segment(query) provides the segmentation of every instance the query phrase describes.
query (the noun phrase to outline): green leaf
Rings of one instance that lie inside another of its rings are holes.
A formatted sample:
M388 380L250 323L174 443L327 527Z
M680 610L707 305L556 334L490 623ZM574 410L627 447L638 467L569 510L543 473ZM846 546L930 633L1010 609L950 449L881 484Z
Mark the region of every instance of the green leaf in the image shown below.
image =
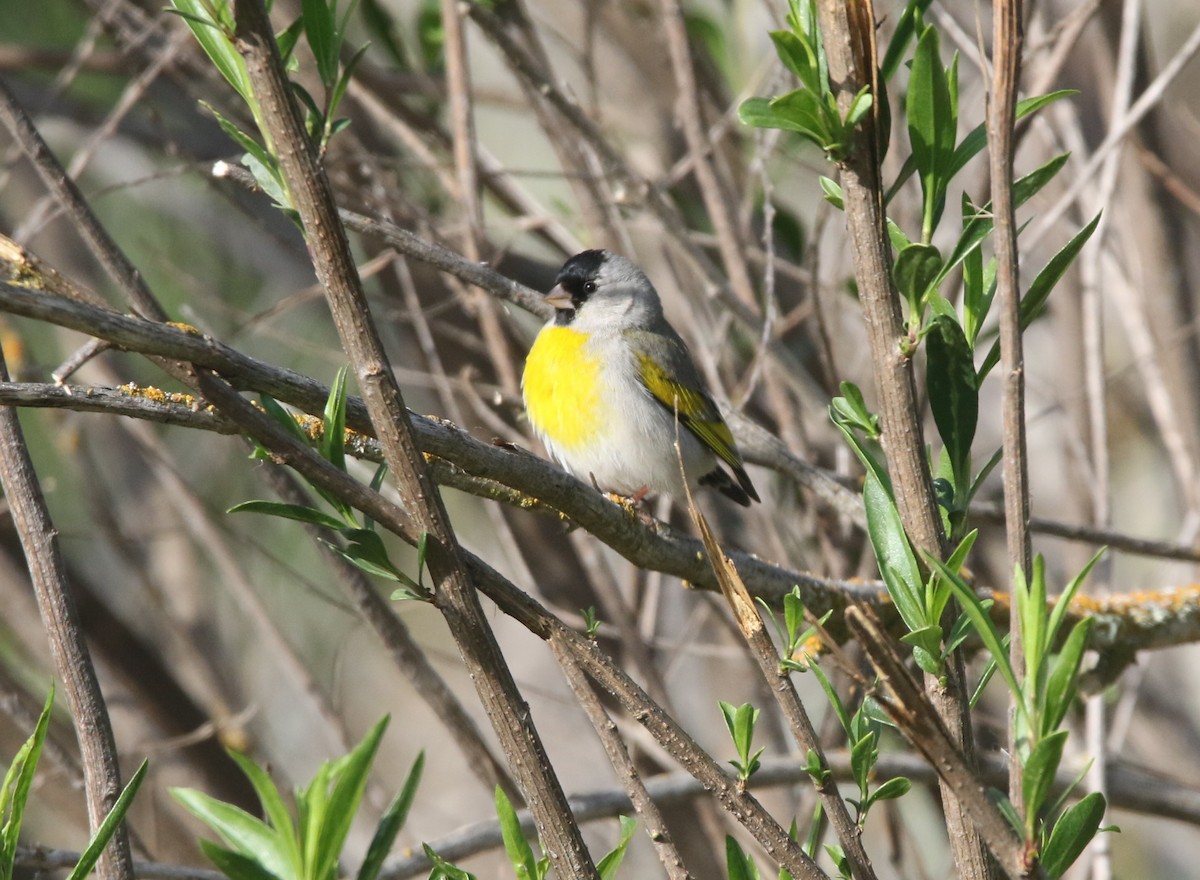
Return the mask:
M881 82L887 82L894 76L904 59L917 27L917 23L930 4L932 0L910 0L897 21L895 30L880 67Z
M602 880L614 880L621 865L627 849L637 828L637 820L631 817L619 816L620 828L619 838L616 846L597 863L597 870Z
M515 870L518 880L538 880L537 860L530 845L525 837L515 810L501 788L497 786L495 790L495 807L506 852Z
M291 72L299 66L294 56L294 50L303 32L304 20L302 16L294 20L292 24L276 35L276 41L281 58L286 68Z
M285 430L294 438L307 445L312 445L312 439L301 429L294 416L280 405L272 398L264 394L260 394L259 401L264 411L274 422Z
M818 178L819 184L827 201L839 210L844 210L844 199L842 190L838 184L829 177L823 175Z
M846 128L851 128L858 124L875 103L869 85L864 85L855 96L847 110L845 124Z
M215 21L210 14L210 9L215 8L204 0L172 0L172 7L181 14L197 41L221 74L252 110L256 110L257 105L244 60L228 35L233 32L233 19ZM215 4L216 9L229 13L228 3Z
M753 859L746 854L732 836L726 835L726 856L728 880L759 880L759 873Z
M853 743L850 754L850 764L853 776L861 790L865 791L870 774L878 757L877 744L877 735L872 732L864 735Z
M235 806L225 803L196 790L173 787L170 794L186 809L216 832L228 846L236 852L253 859L268 873L278 878L290 878L295 876L291 855L295 842L282 840L280 834L255 817Z
M277 787L266 772L249 758L230 749L228 753L251 783L262 806L267 822L278 834L278 838L281 848L286 854L293 869L293 876L299 877L302 873L302 856L298 843L296 829L291 815Z
M380 742L390 720L386 715L368 731L360 743L348 754L331 765L333 784L328 796L328 805L315 850L315 857L309 861L311 876L318 878L333 877L353 819L360 807L365 790L368 775Z
M841 396L833 398L831 405L831 413L835 422L861 431L872 439L878 437L880 433L878 416L868 409L861 391L854 383L843 381L840 385Z
M84 880L91 872L125 816L136 794L145 778L148 768L148 761L144 760L132 777L81 854L75 866L68 876L66 880Z
M406 820L422 776L424 764L424 751L422 750L417 756L400 791L380 819L357 876L357 880L376 880L380 870L395 841L396 836Z
M784 110L776 107L773 101L757 97L750 98L739 105L738 114L740 121L744 124L755 127L785 130L799 134L823 148L828 139L822 128L818 108L810 93L801 92L811 104L805 104L798 98Z
M422 844L423 849L434 868L430 875L429 880L478 880L474 875L447 862L441 857L427 844Z
M327 400L323 415L323 433L320 454L340 471L345 471L344 443L346 426L345 416L346 410L346 386L347 366L342 366L336 375Z
M1061 724L1074 698L1078 672L1095 618L1084 618L1073 627L1065 642L1061 651L1052 661L1044 692L1043 721L1042 734L1046 735Z
M1034 682L1034 688L1041 679L1041 662L1049 655L1049 647L1045 641L1045 635L1047 614L1044 558L1039 554L1033 558L1032 578L1027 579L1019 565L1014 572L1013 594L1021 626L1021 638L1024 655L1026 682Z
M315 526L337 530L342 530L345 526L343 521L324 512L310 507L263 500L251 500L236 505L228 509L227 513L247 512L265 514L291 520L303 522Z
M302 0L302 9L305 33L316 62L320 80L326 89L332 88L336 81L339 60L338 56L341 40L337 30L334 10L328 0Z
M990 787L986 792L996 804L997 808L1013 830L1015 835L1020 839L1025 833L1021 819L1010 799L1004 793Z
M911 781L905 777L893 777L882 784L872 793L871 797L872 801L876 801L899 798L908 793L911 788Z
M907 633L899 638L902 642L913 647L914 659L922 670L932 675L941 674L942 642L943 633L940 625L931 624Z
M329 97L328 104L328 113L331 118L339 105L357 68L368 50L370 44L364 44L350 58L340 76L337 83ZM349 124L349 120L339 120L330 130L329 134L332 135Z
M228 849L206 840L200 840L199 844L203 853L220 871L232 880L281 880L263 867L257 859Z
M939 434L949 454L956 497L965 495L970 482L971 449L978 421L978 387L970 345L956 320L940 315L931 321L926 337L928 368L926 374L926 384L930 405Z
M1040 740L1034 745L1023 765L1022 789L1024 794L1027 839L1031 839L1038 813L1042 810L1053 783L1060 762L1068 731L1061 729Z
M1022 692L1011 665L1003 641L987 613L987 608L971 588L964 582L960 576L935 557L926 555L928 562L946 578L964 610L976 632L996 663L997 669L1001 674L1013 695L1020 697ZM1023 700L1018 699L1016 703L1019 715L1027 718Z
M867 470L863 493L871 544L876 556L878 566L889 593L907 627L914 632L933 622L926 620L923 598L923 579L915 556L906 534L890 489L885 487L877 471Z
M1072 598L1105 552L1107 548L1100 548L1062 592L1056 601L1050 615L1047 628L1048 640L1052 642L1057 639L1058 633L1069 609Z
M236 143L249 154L253 155L262 164L274 168L274 160L261 144L235 124L220 113L208 102L200 101L201 106L207 110L214 118L222 130Z
M778 56L788 70L794 74L806 88L818 95L822 92L822 84L819 80L820 73L816 53L808 40L790 31L771 31L770 36Z
M4 823L0 829L0 875L10 877L22 826L24 811L46 737L54 703L55 689L51 686L33 732L18 750L6 772L3 782L0 786L0 820Z
M912 243L898 252L893 269L893 277L898 290L909 302L911 312L910 320L915 321L919 319L922 305L928 292L938 278L942 263L942 258L938 249L933 245L918 243Z
M1043 312L1050 293L1095 231L1101 215L1098 214L1058 252L1054 255L1038 274L1021 300L1019 324L1023 331ZM980 382L1000 359L999 340L992 346L979 370Z
M1055 824L1048 840L1041 853L1041 865L1049 877L1060 877L1066 872L1096 835L1106 809L1105 797L1098 792L1091 792L1064 812Z
M950 178L947 173L955 145L957 121L946 71L941 62L939 34L935 27L927 26L918 38L909 80L906 107L912 152L920 177L923 198L922 241L928 242L936 225Z
M990 201L984 207L972 213L964 206L965 221L963 231L955 247L946 261L938 279L938 283L959 265L965 257L980 245L993 228L993 221ZM1069 154L1061 154L1028 174L1016 180L1013 185L1014 206L1019 207L1049 182L1058 173L1069 158Z
M851 720L844 704L836 689L830 681L819 664L813 663L810 668L824 691L834 713L845 732L849 735L851 730Z

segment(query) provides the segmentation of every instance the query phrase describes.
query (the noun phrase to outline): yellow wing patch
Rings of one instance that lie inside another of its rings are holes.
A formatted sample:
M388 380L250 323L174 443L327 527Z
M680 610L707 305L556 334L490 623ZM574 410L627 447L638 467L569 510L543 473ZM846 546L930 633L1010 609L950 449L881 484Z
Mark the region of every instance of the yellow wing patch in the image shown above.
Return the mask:
M673 379L664 368L644 353L638 353L639 376L644 386L657 401L670 411L677 414L681 424L689 430L721 459L734 468L741 468L742 460L736 449L732 434L712 400L700 390L683 385Z
M600 426L606 423L600 414L600 364L598 359L585 350L587 335L566 327L551 326L543 329L537 337L527 357L522 382L527 413L535 429L552 444L559 448L572 449L592 440Z

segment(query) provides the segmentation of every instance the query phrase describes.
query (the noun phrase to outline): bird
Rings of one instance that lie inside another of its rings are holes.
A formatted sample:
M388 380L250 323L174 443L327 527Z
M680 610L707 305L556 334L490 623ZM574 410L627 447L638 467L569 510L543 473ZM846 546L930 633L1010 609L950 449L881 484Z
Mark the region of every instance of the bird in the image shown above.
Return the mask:
M522 377L523 400L530 424L553 458L574 475L603 491L639 500L650 494L663 494L682 501L686 488L702 485L714 488L744 507L759 499L730 430L703 381L682 338L665 318L659 295L647 276L630 260L607 250L586 250L566 260L545 300L556 310L530 347Z

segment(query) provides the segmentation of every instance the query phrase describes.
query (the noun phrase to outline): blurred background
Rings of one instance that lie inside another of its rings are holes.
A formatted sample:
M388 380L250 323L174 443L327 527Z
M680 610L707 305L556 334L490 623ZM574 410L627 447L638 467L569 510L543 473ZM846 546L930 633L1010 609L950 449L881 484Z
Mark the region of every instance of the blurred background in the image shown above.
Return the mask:
M529 1L462 7L469 86L455 91L448 79L443 4L362 0L350 17L350 48L371 43L341 110L353 123L333 140L325 161L342 206L388 219L543 291L568 255L594 245L629 253L647 272L717 395L780 437L802 459L850 477L858 470L825 413L840 380L857 381L873 404L870 368L841 214L822 199L818 178L835 172L818 151L787 134L744 128L735 113L742 99L792 89L767 39L787 11L781 2L688 2L683 5L692 82L680 79L663 4L631 0ZM401 841L411 848L493 814L492 799L298 528L225 509L270 493L238 439L69 411L21 413L81 606L127 770L149 755L152 773L132 812L141 856L200 866L196 826L166 793L181 784L254 808L251 792L221 748L245 749L288 787L305 782L320 762L342 753L385 713L391 714L356 847L424 748L427 774ZM1189 2L1036 3L1027 22L1022 96L1077 88L1022 128L1018 174L1069 150L1066 170L1020 213L1022 269L1028 279L1098 210L1106 220L1025 339L1033 515L1196 547L1200 512L1200 348L1197 344L1200 65L1193 63L1200 10ZM241 156L208 107L240 120L238 106L179 18L143 0L0 0L0 73L170 314L259 359L329 382L345 361L296 228L265 197L211 171ZM445 499L463 543L574 625L596 605L605 646L716 756L733 758L716 700L759 702L768 757L784 757L790 746L719 599L631 565L582 531L567 533L558 521L449 491ZM542 454L521 415L518 376L539 320L360 236L355 253L410 408L452 420L480 439L513 442ZM1193 646L1145 654L1106 694L1106 754L1184 785L1200 786L1200 706ZM716 499L702 502L729 544L822 576L876 576L862 532L781 475L750 469L765 503L743 513ZM569 794L615 788L607 760L543 644L494 610L490 618ZM47 646L10 520L0 525L0 761L28 735L51 677ZM76 282L121 302L18 150L0 134L0 229ZM926 788L877 813L867 836L882 877L939 877L950 871L936 795ZM1186 821L1114 811L1122 832L1108 840L1119 877L1200 877L1200 832ZM27 841L76 849L87 837L74 741L64 713L33 798ZM961 136L984 119L986 97L979 57L992 20L988 5L934 1L926 17L943 31L943 61L959 52ZM15 380L43 381L84 342L76 333L0 317L0 340ZM1113 552L1084 589L1128 593L1192 583L1196 563ZM488 725L438 613L414 602L395 609L482 729ZM682 801L667 816L699 877L723 876L722 817ZM108 352L71 381L105 386L168 381L144 359ZM1096 551L1096 544L1034 534L1058 588ZM467 97L473 122L479 186L466 185L454 158L454 99ZM972 560L979 582L1005 588L1004 529L988 524ZM979 464L1000 444L999 381L982 389ZM617 719L647 774L675 769L629 719ZM912 180L890 204L891 218L911 232L919 228L920 197ZM761 795L784 824L808 792L779 785ZM622 876L660 876L649 844L637 841ZM1004 708L999 699L978 717L984 744L1002 740ZM966 194L982 205L989 185L982 155L962 178ZM770 358L740 315L750 311L788 357ZM482 878L509 876L494 852L462 861ZM905 153L901 107L893 98L892 181ZM569 121L536 77L578 107L590 130ZM596 852L613 845L615 821L587 826ZM272 17L280 29L299 15L299 2L276 0ZM882 40L903 6L879 0ZM798 683L817 717L825 704L809 676ZM1082 768L1089 748L1081 735L1070 761ZM1000 501L998 469L981 500ZM724 268L719 286L697 254ZM703 151L681 123L699 122ZM704 168L720 200L705 200Z

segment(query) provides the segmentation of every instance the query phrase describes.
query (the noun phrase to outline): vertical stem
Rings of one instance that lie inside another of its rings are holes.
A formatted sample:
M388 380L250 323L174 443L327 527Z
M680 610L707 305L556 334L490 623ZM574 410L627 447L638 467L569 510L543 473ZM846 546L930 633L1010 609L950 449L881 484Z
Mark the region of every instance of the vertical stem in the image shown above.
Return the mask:
M860 299L870 345L885 449L899 513L910 542L920 551L944 558L944 536L929 471L911 359L908 353L899 297L891 277L892 262L879 169L878 114L880 107L874 12L871 0L819 0L818 9L832 87L836 90L840 113L846 114L855 95L866 84L876 97L872 109L855 132L840 167L846 219L851 240ZM962 878L987 878L997 870L966 806L960 802L955 790L943 782L940 787L954 859ZM930 700L969 766L974 764L974 746L960 660L948 664L943 678L928 676L925 683Z
M115 804L122 788L114 736L74 600L70 592L55 529L37 479L14 407L0 407L0 481L24 550L39 609L48 636L56 673L62 684L71 711L82 756L86 799L90 826L94 832ZM101 880L131 880L134 874L127 830L122 822L97 866ZM9 382L3 354L0 350L0 381Z
M1003 485L1010 567L1031 576L1030 555L1028 467L1024 413L1025 385L1022 340L1019 318L1020 303L1019 272L1012 187L1013 171L1013 130L1022 41L1020 0L997 0L994 7L994 43L993 80L987 121L993 206L1003 384ZM1010 766L1009 797L1018 813L1023 815L1022 770L1018 755L1014 706L1010 709L1009 740ZM1019 681L1024 678L1024 653L1020 619L1015 601L1010 610L1010 661Z
M469 60L464 23L459 0L441 0L446 66L446 78L459 202L464 218L464 255L473 262L482 261L483 215L480 191ZM501 324L495 302L480 291L472 290L468 295L501 385L511 394L519 391L519 383L513 365L514 361Z

